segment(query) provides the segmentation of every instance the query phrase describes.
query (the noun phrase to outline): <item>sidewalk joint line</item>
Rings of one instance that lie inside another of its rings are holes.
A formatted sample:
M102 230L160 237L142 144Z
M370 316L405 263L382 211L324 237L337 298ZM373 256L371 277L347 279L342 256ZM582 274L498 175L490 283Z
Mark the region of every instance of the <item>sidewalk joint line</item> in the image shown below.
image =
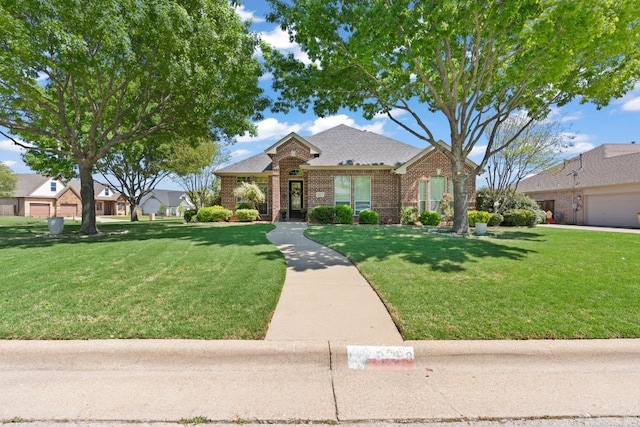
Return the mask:
M334 379L334 372L333 353L330 340L328 341L329 359L329 371L331 379L331 385L333 397L335 413L335 419L338 423L340 421L338 407L337 398Z

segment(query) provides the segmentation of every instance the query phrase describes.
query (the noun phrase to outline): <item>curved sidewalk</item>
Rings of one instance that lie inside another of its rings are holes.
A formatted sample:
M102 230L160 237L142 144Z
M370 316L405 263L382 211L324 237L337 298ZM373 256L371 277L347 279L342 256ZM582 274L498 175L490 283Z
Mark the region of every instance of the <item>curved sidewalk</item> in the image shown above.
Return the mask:
M301 222L275 223L276 229L267 234L267 238L284 254L287 264L287 271L283 289L265 339L272 341L347 341L352 344L399 344L402 339L386 308L378 296L352 263L339 253L306 238L303 234L307 224Z

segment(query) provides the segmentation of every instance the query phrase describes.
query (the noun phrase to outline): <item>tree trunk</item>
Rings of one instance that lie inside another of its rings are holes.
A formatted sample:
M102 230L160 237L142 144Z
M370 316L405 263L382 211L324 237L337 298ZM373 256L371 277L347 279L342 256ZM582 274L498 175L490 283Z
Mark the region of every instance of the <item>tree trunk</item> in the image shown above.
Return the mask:
M459 234L468 233L469 231L468 212L468 190L467 183L469 179L475 179L471 175L467 175L464 165L464 159L458 162L452 161L453 178L453 204L454 210L453 231Z
M86 162L78 162L80 175L81 187L82 211L82 219L80 233L84 235L93 235L98 234L98 230L96 224L95 197L94 191L93 164Z
M139 220L137 210L138 204L136 203L130 202L131 211L130 214L131 222L138 222Z

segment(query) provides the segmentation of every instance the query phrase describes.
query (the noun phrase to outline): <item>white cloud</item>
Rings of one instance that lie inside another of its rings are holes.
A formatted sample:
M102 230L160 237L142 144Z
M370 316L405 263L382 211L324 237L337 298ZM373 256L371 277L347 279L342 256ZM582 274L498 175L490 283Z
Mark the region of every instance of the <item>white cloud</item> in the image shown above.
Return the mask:
M553 107L544 122L554 121L564 123L572 121L576 121L581 119L583 115L583 111L575 111L568 113L563 112L559 107Z
M7 140L0 140L0 151L4 151L17 152L21 153L25 151L22 147L19 146L14 144L11 140L5 139Z
M245 5L239 5L236 9L235 8L236 12L243 21L251 21L252 23L256 23L265 22L265 19L257 17L256 16L254 11L247 10L244 6Z
M252 153L251 152L250 150L242 149L241 149L233 151L230 155L230 158L234 158L241 157Z
M616 104L621 104L621 110L629 112L636 112L640 111L640 82L635 85L634 89L629 92L619 99L613 102Z
M302 51L301 47L296 43L291 41L289 34L278 27L277 27L272 30L267 32L260 32L261 39L275 48L284 52L285 53L293 53L294 57L305 64L310 64L311 61L306 53Z
M474 156L484 157L487 147L486 143L485 145L474 145L469 155L469 157L476 157Z
M10 168L14 166L19 162L16 161L8 160L6 161L2 161L1 163Z
M592 143L593 137L590 135L573 133L569 132L562 132L562 142L567 144L568 146L562 150L562 154L576 154L583 153L592 149L596 146Z
M282 138L292 132L299 132L304 126L304 124L290 124L285 122L283 123L274 118L268 118L261 121L256 124L257 128L257 136L253 137L248 134L238 138L237 141L242 143L249 142L253 142L265 140Z
M406 114L407 112L406 110L398 109L392 109L390 112L392 116L396 118ZM388 119L388 117L386 113L379 113L374 116L374 119Z

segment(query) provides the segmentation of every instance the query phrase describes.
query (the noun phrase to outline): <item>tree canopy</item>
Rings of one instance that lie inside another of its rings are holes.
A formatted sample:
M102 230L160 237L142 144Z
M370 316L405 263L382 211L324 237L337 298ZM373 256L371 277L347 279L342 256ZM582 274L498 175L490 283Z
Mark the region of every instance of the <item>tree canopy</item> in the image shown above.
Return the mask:
M434 0L419 2L411 0L385 0L359 1L269 0L273 9L268 19L281 25L309 56L311 63L298 62L292 55L284 56L275 51L266 53L274 75L274 87L282 92L276 106L282 109L294 107L305 109L311 104L317 115L335 114L341 107L361 111L366 119L384 113L400 127L444 152L452 163L454 195L454 228L458 233L468 230L466 184L482 171L488 158L512 142L496 142L495 135L500 124L515 113L526 111L530 120L523 127L546 116L553 105L563 105L576 98L602 106L632 88L640 74L639 0L614 1L602 0L521 0L499 1ZM486 155L474 170L465 169L465 160L477 144L486 146ZM433 112L442 115L449 124L448 135L437 135L429 125ZM438 140L448 141L450 149L440 147Z
M11 169L3 163L0 163L0 197L12 197L17 183L17 178Z
M241 21L228 0L86 0L62 0L51 2L36 0L14 0L0 3L0 124L23 141L20 145L31 150L26 159L34 169L55 176L69 175L69 158L81 181L82 213L81 233L96 234L92 172L98 160L102 159L116 146L167 135L196 136L220 141L255 130L252 122L268 104L257 84L263 69L254 55L258 40Z

